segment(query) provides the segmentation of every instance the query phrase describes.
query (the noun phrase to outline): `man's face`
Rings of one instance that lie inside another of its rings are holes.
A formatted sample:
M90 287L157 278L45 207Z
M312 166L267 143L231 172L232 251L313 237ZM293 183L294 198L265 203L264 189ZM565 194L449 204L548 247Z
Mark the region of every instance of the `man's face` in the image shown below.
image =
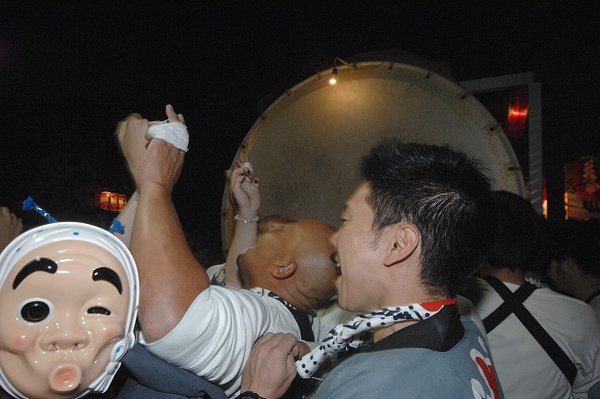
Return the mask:
M123 338L129 309L129 283L122 266L114 256L101 247L84 241L73 240L68 242L54 242L33 250L22 258L9 274L0 291L0 366L10 383L24 395L33 398L63 398L73 396L85 389L103 373L109 361L114 344Z
M252 283L260 283L260 276L265 274L268 267L275 264L284 265L292 261L297 262L299 275L296 276L305 287L320 298L333 296L335 292L336 265L332 257L335 251L329 240L334 231L328 224L311 220L300 220L289 223L272 223L259 234L256 246L249 249L238 257L238 265L245 281L249 280Z
M324 223L307 220L301 220L295 223L300 231L301 238L300 242L295 249L296 257L298 264L298 286L305 294L324 302L330 300L336 293L335 281L338 275L337 261L335 259L336 250L330 241L330 237L336 232L332 227Z
M375 237L371 229L374 217L373 211L366 200L370 192L369 185L362 183L350 197L342 214L343 224L330 239L337 249L337 254L341 269L341 274L337 279L336 284L338 292L338 302L341 307L349 311L360 312L367 312L380 308L378 294L381 288L375 280L376 274L376 266L380 265L384 256L381 249L374 241Z

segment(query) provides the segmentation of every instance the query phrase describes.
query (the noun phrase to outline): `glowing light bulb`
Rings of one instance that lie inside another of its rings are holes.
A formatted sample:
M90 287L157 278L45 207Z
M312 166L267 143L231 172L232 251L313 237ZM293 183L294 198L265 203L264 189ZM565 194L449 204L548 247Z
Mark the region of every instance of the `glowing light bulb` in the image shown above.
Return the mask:
M333 86L334 85L337 83L337 69L335 66L332 71L332 75L329 80L329 84Z

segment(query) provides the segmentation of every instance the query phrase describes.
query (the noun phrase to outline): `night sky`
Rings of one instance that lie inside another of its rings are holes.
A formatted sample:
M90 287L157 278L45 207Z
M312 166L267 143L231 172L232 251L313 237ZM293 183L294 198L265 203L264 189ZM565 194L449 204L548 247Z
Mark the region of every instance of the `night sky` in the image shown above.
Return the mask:
M19 211L21 202L29 195L60 220L75 220L101 224L113 218L110 213L92 208L89 200L99 187L128 194L133 190L112 136L116 122L131 112L139 112L151 119L163 119L164 104L170 103L185 116L191 135L191 149L174 197L186 231L199 248L220 246L220 212L224 183L223 171L229 167L238 146L262 110L285 91L320 70L331 68L335 55L346 60L358 54L395 48L450 65L454 78L459 81L532 71L542 86L544 150L544 166L550 188L560 192L562 162L588 154L599 154L600 65L598 61L600 18L597 9L587 9L582 2L561 2L559 6L528 2L395 1L333 2L288 1L266 2L182 2L177 5L123 1L55 2L0 2L0 161L0 205L10 206L30 227L43 222L38 216Z

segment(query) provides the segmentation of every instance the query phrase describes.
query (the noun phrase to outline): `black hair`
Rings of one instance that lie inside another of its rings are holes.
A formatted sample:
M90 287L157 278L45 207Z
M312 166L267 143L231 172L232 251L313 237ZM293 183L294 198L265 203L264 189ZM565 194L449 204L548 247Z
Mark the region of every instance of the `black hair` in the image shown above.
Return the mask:
M423 144L403 143L394 137L380 141L362 161L361 173L371 189L367 200L374 213L373 229L376 234L387 226L400 222L410 222L419 229L421 236L421 280L431 295L453 295L461 288L466 278L477 270L489 246L491 227L495 219L490 212L490 183L478 161L448 147Z
M553 247L552 255L553 259L559 262L570 258L575 261L585 274L592 275L596 277L600 277L600 222L597 220L579 221L568 221L555 225L552 237Z
M518 268L522 271L533 270L532 266L537 264L539 252L535 249L544 245L544 237L542 233L542 220L528 200L516 194L505 191L494 191L492 195L492 202L497 214L497 219L494 242L487 258L487 264L494 269L507 268L515 272Z

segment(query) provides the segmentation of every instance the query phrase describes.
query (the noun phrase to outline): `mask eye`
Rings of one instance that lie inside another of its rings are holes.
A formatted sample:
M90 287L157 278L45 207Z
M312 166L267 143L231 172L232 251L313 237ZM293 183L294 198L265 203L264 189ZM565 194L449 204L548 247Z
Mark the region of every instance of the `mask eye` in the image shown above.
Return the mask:
M107 315L107 316L111 315L111 311L106 308L98 306L94 307L92 307L87 310L87 313L90 314L100 314Z
M33 298L25 301L19 306L18 315L20 317L24 320L31 323L38 323L43 321L47 319L52 312L53 308L52 304L48 301L44 299L40 298Z

